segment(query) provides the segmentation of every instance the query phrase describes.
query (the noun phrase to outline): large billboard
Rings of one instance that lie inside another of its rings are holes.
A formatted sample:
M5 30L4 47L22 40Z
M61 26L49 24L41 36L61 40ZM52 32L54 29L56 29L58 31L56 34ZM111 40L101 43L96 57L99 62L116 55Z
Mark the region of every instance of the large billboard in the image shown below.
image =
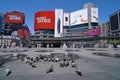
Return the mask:
M23 38L28 38L29 36L29 31L27 29L23 28L19 28L17 32L18 36L18 37Z
M96 36L101 34L101 32L100 28L95 28L97 29L88 30L87 33L88 36Z
M18 37L23 38L25 37L24 32L24 28L19 28L18 31Z
M69 24L70 20L70 15L71 14L67 13L62 14L64 15L63 22L63 26L69 26L70 22Z
M70 14L70 24L71 26L76 25L87 23L88 23L88 10L89 9L85 8L71 13Z
M98 8L94 7L95 8L91 8L91 22L99 23L98 22Z
M63 32L63 9L55 9L55 37L62 37L63 35L62 36Z
M24 31L25 37L26 38L30 37L29 36L29 31L25 29Z
M41 11L36 13L35 12L34 21L34 30L37 31L35 30L46 29L52 29L53 31L54 27L54 23L55 19L54 21L55 18L54 11Z
M23 24L24 22L24 14L20 12L7 12L5 15L5 23L18 23Z

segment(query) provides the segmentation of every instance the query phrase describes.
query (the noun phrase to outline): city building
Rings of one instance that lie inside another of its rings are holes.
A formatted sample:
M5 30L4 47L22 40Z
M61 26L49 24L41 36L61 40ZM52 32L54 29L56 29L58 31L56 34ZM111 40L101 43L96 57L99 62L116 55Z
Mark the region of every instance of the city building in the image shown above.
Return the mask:
M35 12L34 22L34 26L35 36L39 36L37 37L42 38L59 37L79 37L94 36L98 36L100 33L100 29L97 28L99 28L98 23L99 23L98 18L98 8L96 7L91 3L88 3L84 5L84 8L73 12L64 12L63 9L55 9L55 11L40 11L36 13Z
M62 9L56 8L55 11L40 11L35 13L34 20L34 30L35 34L31 36L31 38L32 40L36 40L35 42L33 41L31 41L32 44L40 47L59 47L63 45L64 45L64 41L63 43L60 39L65 38L78 38L91 37L95 37L99 35L100 35L100 27L98 25L99 21L98 20L98 8L96 7L91 3L88 3L84 5L83 9L77 10L78 11L68 12L64 12L64 10ZM84 43L85 44L90 46L94 44L95 42L96 41L83 42L85 41L81 41L77 42L66 42L67 45L71 46L76 44L80 45ZM51 40L53 39L58 39L59 41L50 42L45 40ZM44 39L44 41L40 41L38 40L43 40Z
M110 36L114 36L112 37L118 36L116 37L120 36L120 10L119 10L115 12L109 16L110 26Z
M104 37L109 37L110 35L110 25L108 20L107 22L105 22L99 25L101 30L101 35L99 36Z
M99 25L101 30L101 34L100 37L110 37L110 26L109 21L107 21ZM105 47L107 43L108 40L106 39L101 39L100 41L100 45L101 47Z
M0 34L2 34L4 29L5 24L4 19L4 14L0 13Z
M4 48L11 47L12 43L16 43L16 46L20 46L21 43L23 43L23 45L28 45L26 46L30 45L27 43L30 43L30 31L27 25L23 24L25 23L25 17L24 13L23 13L19 11L10 11L12 12L7 12L4 14L0 14L0 47Z
M98 18L98 8L96 7L91 3L88 3L84 5L83 9L78 10L70 13L69 15L71 16L69 16L70 20L69 18L70 22L69 20L70 23L68 27L70 28L67 29L67 33L66 34L64 33L65 34L64 37L80 37L93 36L94 35L95 37L94 33L91 32L94 32L95 29L98 28L98 21L99 23ZM88 31L92 33L93 34L88 34ZM91 31L92 30L94 31Z

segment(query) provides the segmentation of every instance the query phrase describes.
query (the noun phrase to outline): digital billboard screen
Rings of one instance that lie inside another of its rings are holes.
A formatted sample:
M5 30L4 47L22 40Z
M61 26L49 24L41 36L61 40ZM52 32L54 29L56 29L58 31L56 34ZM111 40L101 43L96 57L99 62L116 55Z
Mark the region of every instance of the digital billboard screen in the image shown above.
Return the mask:
M18 23L23 24L24 22L24 14L19 12L7 12L5 15L5 23Z
M88 23L88 12L87 8L82 9L71 13L70 14L70 23L71 27L72 25L76 25L81 24Z
M35 12L34 21L34 30L37 31L35 30L46 29L52 29L53 31L54 27L54 23L55 19L54 21L55 18L54 11L41 11L36 13Z
M28 38L29 36L29 30L24 27L25 28L18 28L17 32L18 36L18 37L23 38Z
M100 28L95 29L89 30L87 32L88 36L94 36L102 34L101 33Z
M30 37L29 36L29 31L28 30L24 30L25 39L26 38Z
M18 31L18 37L22 38L26 37L24 35L24 28L19 28Z

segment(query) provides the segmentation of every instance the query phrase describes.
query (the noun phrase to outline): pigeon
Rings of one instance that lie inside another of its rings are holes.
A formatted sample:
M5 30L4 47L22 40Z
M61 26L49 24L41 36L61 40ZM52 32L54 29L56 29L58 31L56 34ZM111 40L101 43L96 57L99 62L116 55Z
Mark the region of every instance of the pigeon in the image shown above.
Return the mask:
M81 73L80 69L77 68L76 73L80 76L82 76L82 71Z
M47 73L48 73L55 71L53 69L53 65L51 66L50 67L46 72Z

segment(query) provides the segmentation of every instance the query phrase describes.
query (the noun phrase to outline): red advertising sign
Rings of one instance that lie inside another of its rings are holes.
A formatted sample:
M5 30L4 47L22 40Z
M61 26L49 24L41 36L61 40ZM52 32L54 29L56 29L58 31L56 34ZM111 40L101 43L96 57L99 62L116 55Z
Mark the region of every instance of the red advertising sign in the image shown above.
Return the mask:
M23 38L28 38L29 36L29 31L27 29L23 28L19 28L18 31L18 37Z
M28 30L24 30L25 39L26 37L27 39L29 35L29 31Z
M37 31L35 30L46 29L52 29L53 30L54 29L54 25L55 19L54 18L55 16L53 11L40 11L42 12L38 12L35 14L34 21L34 30Z
M24 35L24 28L19 28L18 31L18 37L22 38L26 37Z
M19 12L7 12L5 15L5 22L8 23L24 23L24 14Z

